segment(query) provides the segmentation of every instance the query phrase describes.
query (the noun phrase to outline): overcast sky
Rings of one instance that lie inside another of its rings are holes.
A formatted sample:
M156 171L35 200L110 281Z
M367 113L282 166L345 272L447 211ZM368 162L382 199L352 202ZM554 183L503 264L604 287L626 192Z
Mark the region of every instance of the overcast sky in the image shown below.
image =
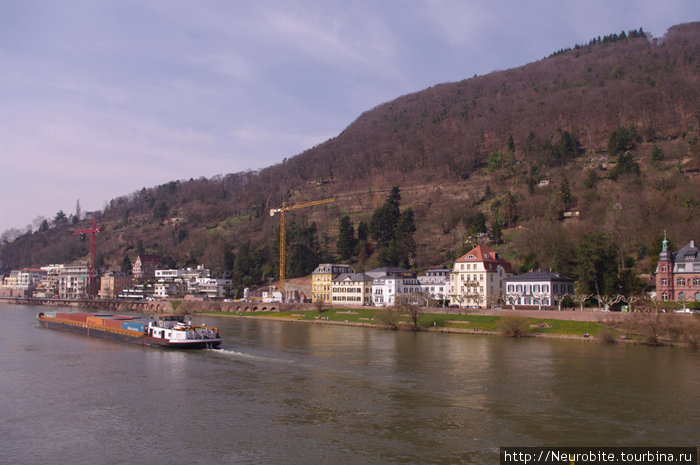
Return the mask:
M456 81L541 60L553 52L603 35L640 28L660 38L671 25L700 20L700 0L532 0L342 1L324 0L276 1L193 0L0 0L0 232L12 227L23 229L40 215L52 219L58 210L74 213L78 198L83 211L102 209L109 199L166 182L262 168L283 160L337 135L363 112L396 97L440 83Z

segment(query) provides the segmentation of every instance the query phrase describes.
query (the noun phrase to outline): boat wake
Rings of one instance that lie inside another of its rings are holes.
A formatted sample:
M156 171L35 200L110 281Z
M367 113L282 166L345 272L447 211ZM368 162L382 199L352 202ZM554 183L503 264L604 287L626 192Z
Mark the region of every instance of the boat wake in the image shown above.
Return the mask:
M220 347L215 349L207 349L204 351L215 353L221 356L240 358L254 359L261 360L265 359L265 357L256 356L256 355L249 354L235 350L229 347Z

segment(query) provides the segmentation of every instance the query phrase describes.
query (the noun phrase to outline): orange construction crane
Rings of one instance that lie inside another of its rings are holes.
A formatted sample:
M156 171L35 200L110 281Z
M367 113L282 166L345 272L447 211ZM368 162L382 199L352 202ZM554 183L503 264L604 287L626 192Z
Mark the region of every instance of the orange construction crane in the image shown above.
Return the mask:
M286 222L285 213L288 211L324 204L334 202L336 198L328 198L328 199L306 202L289 205L284 201L281 206L275 209L270 209L270 216L274 216L276 213L280 213L280 263L279 267L280 273L280 290L284 292L286 272Z

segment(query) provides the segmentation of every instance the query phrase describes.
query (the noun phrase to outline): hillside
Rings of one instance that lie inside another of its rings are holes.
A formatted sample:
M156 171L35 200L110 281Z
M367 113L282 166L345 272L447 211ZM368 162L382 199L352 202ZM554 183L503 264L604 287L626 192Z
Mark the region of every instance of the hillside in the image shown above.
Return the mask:
M436 86L382 104L362 114L338 136L281 163L256 172L235 173L210 179L176 181L114 199L96 216L105 229L98 238L98 255L103 264L119 268L125 255L134 258L138 248L163 255L172 266L199 263L221 270L235 270L250 284L276 274L279 217L270 218L268 210L282 203L337 197L333 204L290 212L290 247L311 249L309 259L334 259L339 219L348 214L355 226L369 219L394 185L401 188L401 208L411 207L415 213L417 252L413 265L417 268L450 262L459 254L467 231L474 231L477 212L483 214L489 233L500 237L498 248L520 267L552 267L574 275L577 249L586 233L605 231L621 267L648 273L665 229L676 246L694 238L700 228L700 147L698 143L700 120L700 22L672 27L663 38L652 39L638 33L609 36L521 67ZM85 259L89 244L69 232L86 223L54 222L48 230L30 232L0 246L0 272L19 267ZM371 247L351 259L360 269L377 264ZM561 220L563 210L578 210L576 219ZM309 269L306 264L286 273L290 278Z

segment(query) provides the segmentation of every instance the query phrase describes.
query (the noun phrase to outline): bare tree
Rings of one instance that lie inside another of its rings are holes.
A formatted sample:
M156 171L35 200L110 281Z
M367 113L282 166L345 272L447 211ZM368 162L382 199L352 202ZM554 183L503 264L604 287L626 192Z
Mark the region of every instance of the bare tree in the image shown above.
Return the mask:
M541 311L543 302L549 295L548 293L543 292L533 293L533 300L537 303L538 307L538 311Z
M592 296L593 298L593 294L588 294L582 293L584 294L576 294L572 296L572 298L575 302L579 304L580 310L581 311L583 311L583 307L586 301L588 301Z
M616 304L624 300L624 296L617 294L608 296L604 295L599 295L595 296L595 297L599 304L599 310L607 312L611 306Z
M557 301L558 311L562 311L562 302L564 298L572 296L570 294L566 293L561 293L563 294L556 294L552 297Z
M623 301L627 302L629 308L628 309L629 312L633 312L636 305L647 300L647 297L642 295L631 295L623 298Z
M516 309L514 307L515 305L522 296L520 293L508 293L504 298L509 305L511 305L512 310Z
M397 296L395 305L394 306L399 315L408 314L412 322L414 330L418 330L418 321L423 312L419 304L424 300L422 295L418 293L413 294L408 294Z
M319 314L323 312L324 311L325 301L321 298L316 298L318 299L313 302L314 306L319 313Z

